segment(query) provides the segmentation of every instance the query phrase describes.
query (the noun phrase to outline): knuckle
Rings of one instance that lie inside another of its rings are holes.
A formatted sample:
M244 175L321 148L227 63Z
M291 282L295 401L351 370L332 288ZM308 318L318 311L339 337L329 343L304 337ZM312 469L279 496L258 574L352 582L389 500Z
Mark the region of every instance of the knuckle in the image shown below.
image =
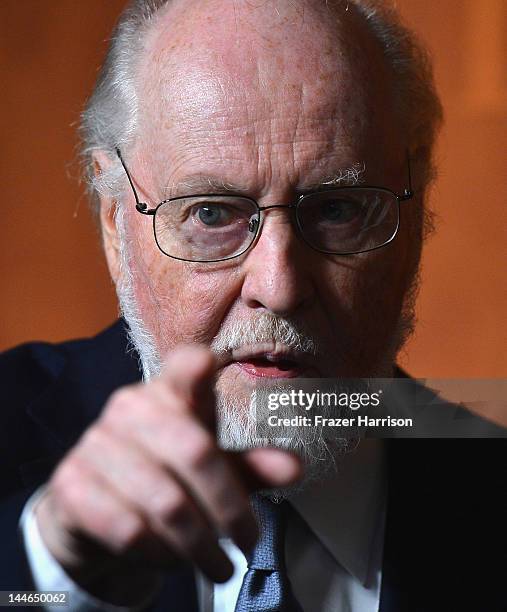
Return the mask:
M131 514L121 517L112 516L103 522L101 529L105 537L109 538L113 537L113 545L116 553L123 554L135 548L146 536L146 526L141 518L134 514Z
M185 441L185 446L183 450L183 456L189 466L195 470L200 471L210 466L215 458L215 452L216 450L209 436L202 432L194 431Z
M178 525L183 522L190 513L190 509L187 497L181 489L174 488L173 490L161 492L151 498L150 505L150 509L153 515L160 521L166 524Z
M84 476L79 464L73 455L71 455L59 465L52 478L50 485L53 492L57 498L65 499L68 492L71 489L78 483L82 482Z
M137 384L123 386L115 390L110 397L110 401L120 404L129 404L132 400L136 398L140 390L141 386Z
M76 479L73 481L67 481L66 485L60 487L57 495L59 506L65 510L67 514L74 515L76 511L82 509L86 501L86 481Z
M132 426L132 424L138 422L146 412L143 408L146 408L147 402L145 401L141 390L134 387L125 387L113 393L108 402L98 422L104 429L112 432L121 431Z
M105 412L112 417L119 417L124 415L126 410L127 410L138 401L139 393L134 386L129 386L127 387L123 387L115 391L110 397Z
M82 440L80 445L87 447L100 448L107 445L109 441L109 437L105 429L96 424L88 428L83 436Z

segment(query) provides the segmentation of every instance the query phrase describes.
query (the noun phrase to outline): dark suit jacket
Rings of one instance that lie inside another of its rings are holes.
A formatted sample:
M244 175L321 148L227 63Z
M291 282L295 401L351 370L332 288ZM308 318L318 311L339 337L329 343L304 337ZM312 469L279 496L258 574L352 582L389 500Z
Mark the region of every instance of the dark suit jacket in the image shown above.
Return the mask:
M506 469L505 441L501 440L397 440L388 441L388 503L381 590L380 612L433 612L438 611L507 612ZM32 586L17 526L24 503L35 489L46 480L61 457L76 441L85 428L97 417L110 394L118 387L141 379L136 358L128 349L122 320L95 338L56 345L37 343L20 346L0 356L0 449L2 489L0 507L0 590L31 590ZM169 575L160 597L151 609L172 612L198 612L192 568L187 568Z

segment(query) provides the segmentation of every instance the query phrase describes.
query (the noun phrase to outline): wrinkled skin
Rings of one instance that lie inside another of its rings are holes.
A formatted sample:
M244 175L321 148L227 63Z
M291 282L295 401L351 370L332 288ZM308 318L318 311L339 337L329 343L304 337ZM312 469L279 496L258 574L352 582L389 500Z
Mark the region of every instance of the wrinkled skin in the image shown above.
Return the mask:
M214 264L183 263L164 256L153 241L151 219L135 211L133 195L127 190L124 201L135 296L146 327L151 332L161 355L167 354L163 374L149 382L118 391L108 400L100 416L57 467L35 512L43 541L63 568L87 590L115 603L136 603L155 587L157 572L189 560L214 581L225 581L233 569L217 543L217 533L227 534L245 551L253 544L256 529L247 494L258 489L289 487L301 478L301 463L290 453L268 448L230 453L218 448L214 430L215 404L213 385L217 364L208 349L176 345L200 343L209 346L216 333L231 321L247 320L263 312L302 322L320 344L312 366L319 376L389 374L393 363L392 339L419 256L418 201L411 202L404 211L399 235L387 248L351 257L324 256L310 249L298 237L288 210L269 210L256 245L240 259ZM377 48L352 10L340 13L343 26L335 25L325 3L264 2L258 8L251 2L179 1L160 12L146 38L146 48L138 68L139 122L136 144L124 154L142 199L152 205L177 193L175 188L196 175L210 176L240 189L263 205L292 203L299 193L356 163L365 164L364 183L389 187L400 194L406 186L405 142L392 107L390 77ZM113 200L103 195L101 213L105 251L114 283L122 283ZM241 369L231 363L218 369L218 389L236 399L248 397L253 382ZM98 172L112 162L99 151L96 158ZM113 597L114 586L120 586L121 599Z
M176 2L160 19L150 35L139 78L142 97L140 137L127 158L142 197L152 205L169 196L199 192L199 187L176 189L179 184L196 175L211 176L241 188L263 206L292 203L301 191L356 163L365 164L364 184L387 186L401 194L406 186L405 143L392 108L390 75L363 24L352 11L341 12L343 27L331 25L334 18L329 9L266 4L257 8L248 3L222 3ZM401 230L394 243L380 250L351 257L325 256L314 251L299 239L289 212L278 209L267 212L259 241L240 259L220 264L188 264L162 256L154 243L150 220L136 213L131 192L126 199L136 298L147 328L154 336L161 356L178 343L200 342L208 345L225 320L246 319L259 312L270 312L305 322L322 347L315 364L316 375L390 375L389 366L384 360L418 256L419 243L410 229L415 201L404 207ZM230 365L220 373L219 386L242 397L250 383ZM111 245L114 227L105 233L108 258L117 282L117 252Z

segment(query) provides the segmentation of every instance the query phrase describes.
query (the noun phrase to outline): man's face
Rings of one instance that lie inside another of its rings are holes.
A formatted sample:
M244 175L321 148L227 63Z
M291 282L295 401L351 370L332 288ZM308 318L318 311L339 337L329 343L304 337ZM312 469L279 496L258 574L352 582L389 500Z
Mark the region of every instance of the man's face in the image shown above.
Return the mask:
M152 207L167 197L210 192L209 180L226 184L257 200L260 206L294 203L300 193L352 167L365 167L359 179L364 184L385 186L401 194L406 186L405 145L392 107L390 78L377 48L352 10L342 13L341 26L333 25L334 16L326 7L303 9L269 3L257 8L242 2L231 4L220 2L175 2L161 17L148 35L146 53L139 68L140 114L139 139L127 158L141 198ZM233 325L255 323L267 313L291 322L315 343L315 354L281 364L266 359L285 351L279 342L247 347L223 358L217 384L230 398L246 398L260 377L390 375L399 330L403 298L410 283L419 247L409 239L410 203L403 212L400 231L394 242L379 250L352 256L329 256L314 251L299 238L291 212L278 208L266 212L260 236L252 249L239 258L219 263L187 263L164 256L154 242L151 218L136 213L132 196L123 200L134 293L138 309L160 355L180 343L211 343Z

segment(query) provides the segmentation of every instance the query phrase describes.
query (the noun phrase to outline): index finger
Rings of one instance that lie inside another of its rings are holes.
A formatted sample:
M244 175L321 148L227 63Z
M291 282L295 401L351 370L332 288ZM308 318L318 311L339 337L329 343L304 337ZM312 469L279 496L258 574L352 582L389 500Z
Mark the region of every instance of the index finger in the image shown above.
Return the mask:
M159 379L182 399L190 411L197 415L206 428L212 432L216 431L215 397L214 392L214 376L216 368L215 358L210 350L198 345L182 345L170 352L167 357Z

